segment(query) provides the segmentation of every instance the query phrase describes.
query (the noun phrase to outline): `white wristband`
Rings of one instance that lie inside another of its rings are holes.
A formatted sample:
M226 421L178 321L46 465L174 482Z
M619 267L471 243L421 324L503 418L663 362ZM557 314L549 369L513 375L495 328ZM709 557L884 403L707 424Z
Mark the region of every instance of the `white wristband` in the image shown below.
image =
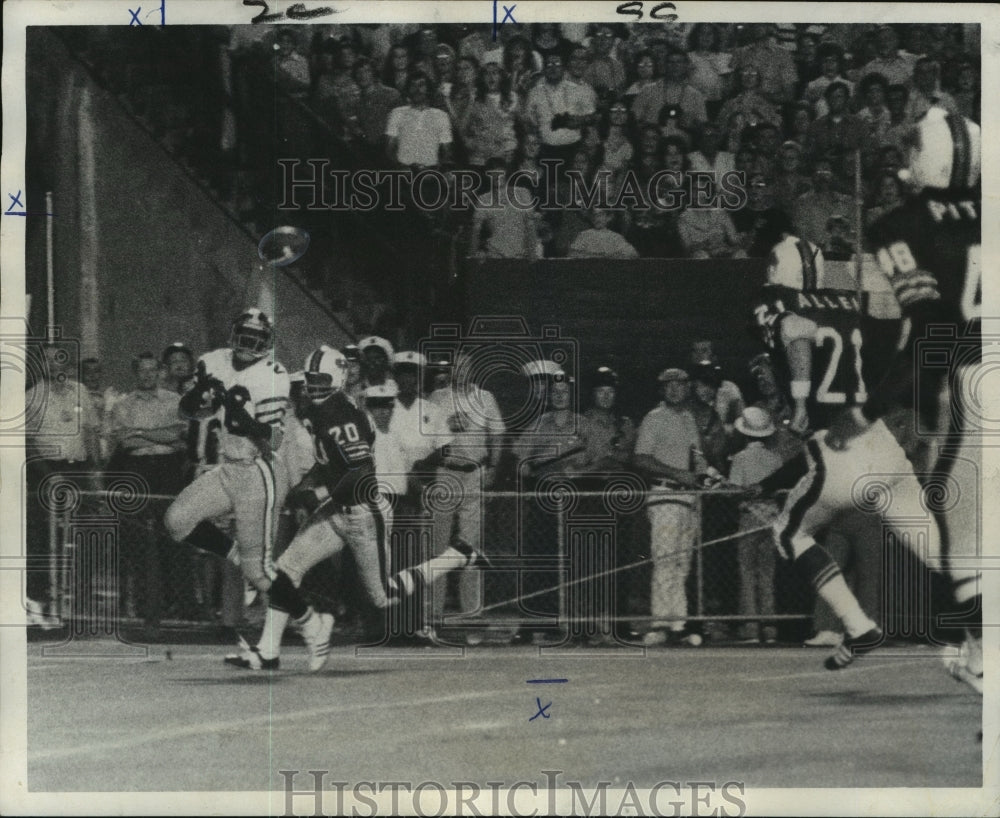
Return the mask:
M322 503L330 497L329 491L325 485L321 485L313 488L313 492L319 502Z
M811 390L811 382L807 380L796 380L791 382L790 390L791 392L791 397L795 400L804 400L808 398Z

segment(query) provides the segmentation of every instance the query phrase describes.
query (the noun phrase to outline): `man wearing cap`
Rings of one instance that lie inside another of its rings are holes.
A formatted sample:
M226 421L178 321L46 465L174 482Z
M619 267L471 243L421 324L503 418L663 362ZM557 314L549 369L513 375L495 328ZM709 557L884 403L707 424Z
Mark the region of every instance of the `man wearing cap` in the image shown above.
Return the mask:
M681 640L688 611L685 586L693 549L698 543L698 511L696 495L679 493L678 489L697 489L702 485L699 475L705 472L708 466L701 452L701 442L694 418L685 406L688 396L688 375L682 368L667 368L658 377L664 401L648 413L640 425L633 463L650 477L651 487L647 501L647 512L650 522L651 557L653 561L650 612L653 619L643 641L647 645L661 644L667 639L664 631L669 630L674 640Z
M362 358L359 346L350 344L341 349L341 353L347 363L347 377L343 391L357 406L361 405L365 387L364 380L362 376Z
M360 362L364 388L373 385L380 385L392 380L389 373L394 354L393 348L390 342L384 338L377 336L370 336L361 340L357 345L360 355ZM350 366L350 358L347 362Z
M590 472L619 471L631 460L637 432L632 418L618 414L615 409L619 379L617 373L609 367L601 366L594 373L591 384L593 405L583 413L580 434L586 446L583 469Z
M532 378L534 397L540 398L547 393L548 410L538 419L537 426L523 431L512 447L518 461L519 477L518 486L524 502L523 527L519 532L521 553L532 560L549 563L549 567L529 570L522 579L523 591L531 596L520 604L526 612L553 618L559 614L559 601L555 588L561 580L552 567L562 545L557 538L556 515L539 504L533 492L543 478L564 473L580 473L583 469L586 447L580 432L584 419L572 409L574 395L573 380L552 361L536 361L526 367ZM545 636L556 638L550 623L522 626L514 636L514 642ZM538 593L552 588L549 593Z
M523 472L531 478L536 479L555 472L575 472L580 470L585 462L586 447L581 433L583 418L572 409L574 380L560 369L551 374L548 386L548 410L539 419L537 427L522 434L515 444L515 450L522 464Z
M739 612L741 616L758 616L765 618L774 614L775 545L771 526L780 512L780 506L774 498L757 497L740 502L740 530L748 532L738 539L738 558L740 574ZM736 431L746 440L746 446L733 456L729 479L733 485L748 487L758 484L779 469L784 462L775 442L776 427L768 411L757 407L747 407L735 422ZM778 635L773 624L765 624L762 632L758 621L745 623L741 628L741 638L755 642L762 637L766 643L773 643Z
M392 359L394 380L397 391L390 427L400 440L408 472L419 467L437 465L425 462L453 439L442 410L422 396L422 379L426 360L423 354L413 351L396 352Z
M380 492L384 499L383 513L386 523L387 534L391 537L393 514L398 498L406 494L407 488L407 468L402 443L391 429L391 422L397 396L397 386L391 383L367 387L363 393L363 404L373 419L376 431L376 437L373 451Z
M463 498L456 508L448 506L433 509L434 553L438 554L450 544L453 525L456 529L455 536L476 550L481 550L484 499L481 492L492 488L503 434L506 430L499 407L492 393L473 382L472 377L475 361L470 355L460 354L452 371L450 384L433 392L427 400L442 412L454 438L448 446L448 452L438 467L438 479L443 486L455 485ZM460 613L469 615L480 607L482 600L481 574L472 568L457 573ZM446 595L442 586L432 597L433 621L439 622L443 614Z

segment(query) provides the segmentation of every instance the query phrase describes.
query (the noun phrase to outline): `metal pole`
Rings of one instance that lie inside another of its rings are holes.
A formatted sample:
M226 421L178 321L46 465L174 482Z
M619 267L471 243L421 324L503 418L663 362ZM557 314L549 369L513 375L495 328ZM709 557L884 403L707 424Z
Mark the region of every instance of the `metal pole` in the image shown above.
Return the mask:
M566 566L565 543L565 512L562 497L558 498L557 521L557 551L558 603L559 621L563 622L567 620L566 584L564 580Z
M863 196L861 162L861 153L860 148L855 150L854 173L854 188L855 246L854 259L855 265L856 291L860 305L863 297L862 255L863 247L863 223L862 208Z
M696 572L697 586L696 615L700 617L704 614L703 605L703 550L701 544L702 537L703 499L703 495L699 493L696 497L695 512L696 510Z
M46 217L46 279L47 315L46 332L50 333L55 325L55 303L54 280L53 239L53 221L52 217ZM54 213L52 191L47 191L45 213Z
M49 609L46 613L62 615L59 568L59 545L58 526L55 509L50 509L48 515L49 539Z

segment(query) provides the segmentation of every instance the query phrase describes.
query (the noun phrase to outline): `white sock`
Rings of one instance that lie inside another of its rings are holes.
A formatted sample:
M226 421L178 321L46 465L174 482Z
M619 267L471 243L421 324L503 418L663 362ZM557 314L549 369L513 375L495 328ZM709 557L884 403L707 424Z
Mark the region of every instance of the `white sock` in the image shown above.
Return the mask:
M264 625L257 647L262 658L269 659L278 658L284 630L290 617L288 613L268 606L266 613Z
M816 591L828 604L844 625L847 635L854 638L876 627L876 623L865 614L853 593L849 589L842 575L838 573Z

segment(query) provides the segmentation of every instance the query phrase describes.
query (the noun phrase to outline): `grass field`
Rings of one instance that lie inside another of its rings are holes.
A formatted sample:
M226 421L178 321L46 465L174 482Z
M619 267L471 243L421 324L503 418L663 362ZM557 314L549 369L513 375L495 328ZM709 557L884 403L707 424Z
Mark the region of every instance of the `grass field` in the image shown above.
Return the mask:
M982 718L981 699L946 675L933 649L912 649L903 657L888 649L864 658L846 671L831 674L820 667L825 651L798 647L539 651L536 647L478 647L443 656L384 649L379 656L359 656L353 647L336 647L324 672L308 674L302 647L285 648L279 673L250 673L223 665L224 646L155 645L147 656L121 659L45 657L40 643L28 643L28 787L33 791L282 790L281 770L326 769L340 781L544 781L541 770L562 770L565 778L593 786L602 780L648 787L661 780L743 781L748 787L982 787L982 745L974 739ZM528 684L538 678L563 678L565 683ZM540 718L536 698L551 705Z

